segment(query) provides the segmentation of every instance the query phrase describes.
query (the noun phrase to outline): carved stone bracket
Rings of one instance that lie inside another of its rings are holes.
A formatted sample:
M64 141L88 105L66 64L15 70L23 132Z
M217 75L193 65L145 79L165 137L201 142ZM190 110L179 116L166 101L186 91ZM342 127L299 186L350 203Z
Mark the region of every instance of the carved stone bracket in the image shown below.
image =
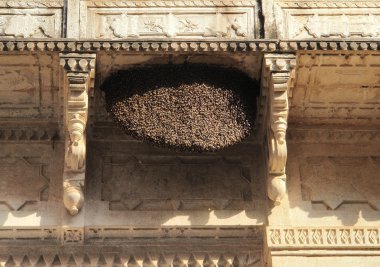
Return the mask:
M296 63L295 55L283 55L272 54L264 56L264 61L265 67L263 71L263 93L267 98L267 109L266 132L268 159L267 157L268 172L267 191L270 199L277 203L286 195L286 174L285 169L287 157L287 152L286 137L288 113L289 109L288 97L290 82L291 72Z
M83 54L71 53L69 54L60 54L61 64L65 71L65 78L66 82L65 91L65 117L66 143L65 160L63 182L64 193L63 198L64 205L71 215L77 215L84 202L83 191L85 176L86 140L85 132L86 128L88 112L88 91L93 85L92 83L95 70L95 54Z

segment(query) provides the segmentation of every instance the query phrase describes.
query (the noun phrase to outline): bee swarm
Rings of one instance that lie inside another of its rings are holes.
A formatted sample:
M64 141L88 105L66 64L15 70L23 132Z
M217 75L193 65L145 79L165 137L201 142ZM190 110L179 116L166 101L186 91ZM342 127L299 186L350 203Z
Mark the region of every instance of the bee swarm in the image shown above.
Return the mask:
M214 151L238 143L249 135L254 124L256 97L258 90L256 83L243 73L234 69L218 67L210 65L193 64L195 65L162 65L142 67L120 71L108 79L102 87L106 95L106 107L115 122L127 133L138 139L147 141L160 146L187 151Z

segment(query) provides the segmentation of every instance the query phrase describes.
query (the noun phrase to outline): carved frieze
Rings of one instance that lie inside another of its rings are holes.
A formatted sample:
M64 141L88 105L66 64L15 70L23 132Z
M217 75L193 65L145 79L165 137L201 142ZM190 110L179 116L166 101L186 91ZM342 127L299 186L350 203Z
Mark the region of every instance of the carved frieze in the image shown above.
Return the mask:
M298 247L303 249L308 248L343 248L354 247L358 248L363 247L378 247L380 243L380 237L379 235L380 229L376 227L299 227L295 228L279 227L267 227L267 240L269 248L294 248Z
M314 15L306 14L294 14L288 16L289 29L288 30L288 37L301 39L308 38L364 38L375 38L380 36L380 31L377 25L380 23L380 11L376 14L331 14L330 12L325 14L312 14Z
M275 6L276 14L276 18L279 28L279 36L282 38L294 38L298 39L313 38L375 38L380 36L380 31L377 26L380 20L380 11L378 2L374 1L319 1L295 1L277 0Z
M368 203L374 208L379 209L378 197L378 193L380 189L380 183L377 182L380 171L380 156L373 156L371 157L312 157L306 158L304 162L299 166L300 171L302 195L304 200L308 200L314 202L321 202L331 209L337 209L343 202L358 203Z
M62 37L62 19L63 7L62 2L54 1L37 1L35 2L31 1L27 2L19 1L0 1L0 37L11 38L57 38Z
M169 2L163 2L159 5L153 2L146 2L146 6L141 4L145 2L138 2L133 5L127 2L114 2L111 4L103 5L101 1L82 1L82 8L87 11L86 19L81 20L81 35L90 38L112 38L112 39L132 37L149 38L201 38L214 37L234 39L255 38L257 16L256 18L255 4L242 2L238 5L231 2L188 2L185 8L181 8L181 1ZM97 27L94 27L94 22Z

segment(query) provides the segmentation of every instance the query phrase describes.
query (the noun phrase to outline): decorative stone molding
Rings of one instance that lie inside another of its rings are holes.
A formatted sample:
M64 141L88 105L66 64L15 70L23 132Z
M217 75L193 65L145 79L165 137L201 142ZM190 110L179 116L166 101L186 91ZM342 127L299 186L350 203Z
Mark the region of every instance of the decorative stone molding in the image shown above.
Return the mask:
M115 249L105 247L103 251L97 247L92 250L86 249L87 253L83 252L84 248L80 246L74 254L73 251L59 252L53 250L50 252L23 254L23 247L19 247L19 251L14 253L0 254L0 262L1 266L92 266L103 266L107 267L116 266L129 266L140 267L145 266L156 267L171 266L175 267L192 266L206 267L211 266L229 267L232 266L244 266L259 267L263 265L262 257L262 253L258 251L243 251L231 252L230 250L218 249L214 251L199 252L181 248L181 250L176 249L177 253L154 249L151 252L146 249L127 251L112 251Z
M137 7L141 8L158 7L242 7L249 6L251 7L256 5L256 1L222 1L218 0L214 1L164 1L114 1L111 2L107 1L103 1L97 0L99 1L83 1L87 7L105 7L109 8L116 7Z
M32 142L45 141L45 142L59 140L58 125L54 126L55 125L46 125L45 127L40 125L36 126L20 125L10 125L4 124L6 125L0 125L0 142L24 142L28 141Z
M287 138L288 142L297 143L325 143L344 144L367 143L380 142L380 131L373 129L374 130L354 129L343 129L321 128L304 128L292 127L288 132L288 136Z
M29 8L58 8L63 7L63 0L59 1L44 0L30 1L15 1L4 0L0 1L0 7L9 8L24 8L22 9Z
M242 226L238 227L188 227L151 227L147 228L139 227L132 228L128 227L104 227L100 226L98 227L86 227L85 232L86 242L98 242L100 241L117 242L123 239L135 240L151 238L157 241L160 240L174 240L177 238L186 238L186 240L194 239L195 240L201 236L203 240L211 240L229 238L236 238L242 240L239 242L245 242L250 244L250 246L261 246L263 239L263 228L260 226L252 226L246 227Z
M0 1L0 36L6 38L58 38L62 37L63 5L63 1Z
M287 8L299 8L306 9L327 8L331 8L329 9L336 8L376 8L380 7L380 3L376 0L368 1L360 1L362 0L356 1L339 0L329 1L317 1L303 0L299 1L289 0L280 0L275 3L282 7Z
M85 7L83 14L87 14L80 21L81 36L91 38L106 38L117 39L130 37L137 38L165 39L169 38L180 39L188 38L199 39L219 38L224 39L241 39L254 38L257 27L256 22L257 15L254 6L250 7L243 7L229 6L228 10L224 9L207 8L207 6L215 7L210 3L200 7L191 7L195 4L186 6L186 12L176 6L172 6L168 5L164 8L159 8L147 5L143 8L124 8L119 5L117 8L110 8L107 1L106 6ZM93 24L100 25L93 28ZM117 6L119 2L114 2ZM200 1L198 4L205 3Z
M262 89L267 97L267 118L266 129L268 161L268 170L267 191L269 198L275 202L279 202L286 195L286 176L285 169L287 157L286 135L289 106L288 101L289 79L291 76L291 70L296 66L295 55L267 55L264 56L264 63L265 67L263 71L264 80Z
M299 249L312 248L347 248L351 247L360 248L369 248L374 247L378 248L380 244L380 229L377 227L299 227L295 228L291 227L267 227L267 244L270 249L301 248Z
M119 226L113 227L109 226L73 227L69 227L65 226L61 227L1 227L0 236L0 251L2 244L17 241L34 240L41 246L43 243L56 244L61 238L62 244L74 243L81 244L84 242L91 243L108 242L108 244L118 244L121 242L132 241L132 242L144 239L148 239L156 241L168 240L182 242L184 237L187 240L197 240L201 235L203 240L210 242L217 240L228 239L233 239L243 245L251 247L258 247L262 246L264 229L262 226L242 226L204 227L195 227L189 226L179 227L123 227Z
M376 1L342 1L338 0L332 1L291 1L277 0L274 5L272 21L275 20L277 25L277 35L281 38L293 38L297 39L312 38L360 38L364 37L371 38L375 38L380 36L380 32L377 26L380 20L379 11L380 4ZM272 14L267 15L272 16Z
M83 204L83 191L85 176L86 139L85 131L87 122L88 108L88 90L93 86L91 78L94 78L95 66L95 54L61 54L61 64L65 71L67 82L67 99L65 105L65 127L67 131L66 138L66 148L63 186L64 190L63 201L65 206L71 215L77 215Z
M56 243L59 239L60 229L57 227L37 227L39 228L29 227L25 228L19 227L2 227L0 233L0 238L2 243L12 242L17 241L24 241L29 240L33 241L37 240L45 242L51 241L52 243Z
M84 232L83 228L67 228L69 229L64 228L62 232L62 242L65 243L83 243L84 237Z
M18 52L23 53L27 51L33 53L54 51L63 52L86 52L88 53L100 51L113 51L117 52L128 51L128 53L196 53L224 53L228 52L233 53L253 53L262 52L271 53L305 51L376 51L380 50L380 41L367 40L357 40L353 41L343 40L320 40L316 39L310 40L289 41L285 40L261 40L239 41L223 41L219 40L205 41L149 41L145 40L115 41L106 40L98 41L87 40L79 41L69 41L65 42L59 41L30 41L20 40L0 39L0 53Z

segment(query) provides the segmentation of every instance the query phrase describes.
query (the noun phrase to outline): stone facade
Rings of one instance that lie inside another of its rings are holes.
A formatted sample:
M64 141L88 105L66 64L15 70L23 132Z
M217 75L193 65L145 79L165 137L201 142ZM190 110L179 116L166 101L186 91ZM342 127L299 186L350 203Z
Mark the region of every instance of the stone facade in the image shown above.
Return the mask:
M376 0L336 0L194 1L48 0L14 1L0 0L0 266L179 266L222 266L281 267L293 266L380 267L380 57L380 2ZM258 108L255 128L249 138L231 148L211 153L186 153L157 148L126 135L113 123L106 111L104 95L100 88L103 82L116 71L151 64L179 64L187 62L212 64L237 68L260 83L260 94L256 100Z

